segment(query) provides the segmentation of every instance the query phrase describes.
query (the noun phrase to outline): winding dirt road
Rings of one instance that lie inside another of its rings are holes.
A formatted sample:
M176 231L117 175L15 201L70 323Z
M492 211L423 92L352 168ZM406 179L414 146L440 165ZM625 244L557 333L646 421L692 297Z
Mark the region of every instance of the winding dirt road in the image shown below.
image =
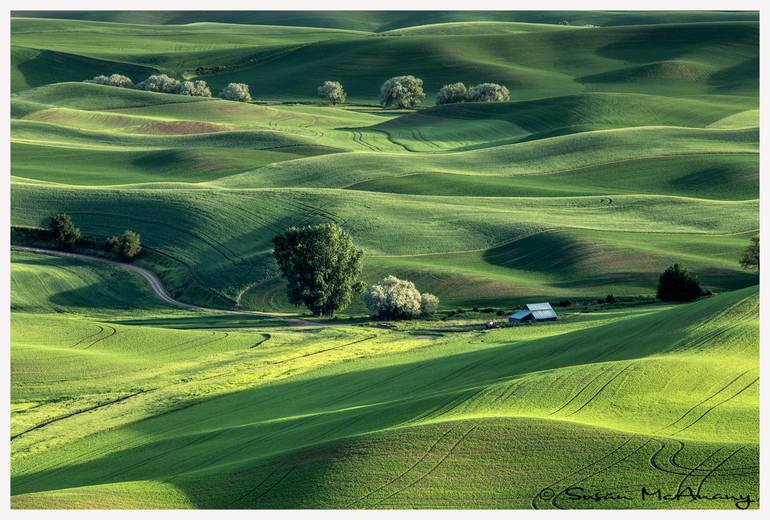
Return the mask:
M145 279L154 293L162 300L170 305L185 309L212 312L245 315L254 315L264 317L283 319L292 326L315 327L333 326L333 324L319 323L298 318L294 318L254 311L241 311L202 307L185 303L175 299L169 294L156 274L145 268L104 258L63 251L23 246L12 246L12 250L23 251L77 259L94 263L100 263L113 266L137 273Z

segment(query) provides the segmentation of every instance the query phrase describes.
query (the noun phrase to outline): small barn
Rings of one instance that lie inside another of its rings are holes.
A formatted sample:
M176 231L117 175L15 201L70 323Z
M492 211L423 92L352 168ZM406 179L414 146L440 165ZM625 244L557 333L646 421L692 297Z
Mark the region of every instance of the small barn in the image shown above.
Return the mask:
M508 319L510 324L517 324L530 322L553 321L557 319L557 315L549 303L544 303L526 304L524 309L509 315Z

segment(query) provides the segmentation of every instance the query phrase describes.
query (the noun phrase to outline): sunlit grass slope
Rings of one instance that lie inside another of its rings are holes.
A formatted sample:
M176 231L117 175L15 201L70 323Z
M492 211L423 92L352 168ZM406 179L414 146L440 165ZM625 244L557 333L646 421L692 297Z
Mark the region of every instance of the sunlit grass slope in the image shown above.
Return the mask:
M21 312L14 320L13 386L13 499L16 507L95 507L107 501L113 507L367 507L588 507L595 504L569 502L563 495L549 500L537 495L546 486L558 493L575 484L593 492L610 487L633 497L622 503L600 503L600 507L706 507L705 503L643 503L638 495L642 485L700 487L703 492L757 493L758 482L757 289L747 288L690 304L575 315L552 325L448 336L438 339L412 339L399 332L350 327L302 332L253 330L184 331L111 324L116 333L85 347L96 323L84 317ZM74 267L52 261L44 270L64 276ZM65 320L76 321L52 341L47 333ZM735 507L731 501L719 501L708 507ZM27 262L35 255L18 255L15 260ZM73 366L85 367L82 378Z

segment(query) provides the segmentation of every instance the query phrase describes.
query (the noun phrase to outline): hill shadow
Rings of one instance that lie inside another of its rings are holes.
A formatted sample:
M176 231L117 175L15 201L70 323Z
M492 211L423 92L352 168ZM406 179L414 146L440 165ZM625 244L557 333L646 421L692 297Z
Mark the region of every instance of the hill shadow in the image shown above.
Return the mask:
M116 429L116 447L131 439L139 439L137 443L92 460L32 472L14 477L12 494L139 480L163 480L181 487L198 508L227 507L259 483L256 473L277 470L270 465L272 458L332 441L412 423L429 414L441 413L479 394L487 386L531 373L585 364L638 359L674 351L689 337L694 325L708 320L727 307L756 292L746 290L586 329L524 342L504 342L492 347L461 345L462 351L453 354L440 351L408 353L398 364L373 368L368 361L346 367L345 372L328 374L331 369L323 369L312 377L241 390L210 399L192 400L177 409ZM230 474L223 488L208 497L199 486L201 478L209 482ZM235 472L241 472L241 481L230 479ZM197 477L198 485L189 484Z

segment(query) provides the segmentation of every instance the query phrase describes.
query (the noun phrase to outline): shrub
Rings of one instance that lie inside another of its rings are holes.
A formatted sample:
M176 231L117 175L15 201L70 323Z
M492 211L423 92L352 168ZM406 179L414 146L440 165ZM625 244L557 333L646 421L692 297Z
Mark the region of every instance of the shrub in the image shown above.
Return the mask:
M390 275L375 284L369 286L363 294L363 299L369 311L371 316L386 319L407 319L421 316L429 316L435 313L438 307L439 301L437 297L429 293L420 294L413 282Z
M325 81L322 85L318 87L317 92L318 96L333 105L344 103L346 99L346 94L341 84L336 81Z
M423 100L425 96L423 89L423 80L410 75L389 78L380 88L380 102L383 107L388 107L395 106L399 108L413 108Z
M75 227L74 223L69 215L65 213L60 213L51 217L51 221L49 227L54 236L55 240L66 247L70 247L74 245L80 240L81 236L79 228Z
M685 268L676 263L664 271L660 277L657 292L657 298L663 301L682 302L693 301L702 295L702 290L698 279Z
M616 303L617 300L616 299L612 294L608 294L605 299L606 303L610 304L615 303Z
M105 250L108 251L114 251L119 248L119 245L120 241L118 237L114 235L106 239L104 246Z
M170 93L178 93L180 84L178 80L172 78L165 74L156 74L151 76L136 85L137 90L138 89L155 92Z
M745 269L759 269L760 261L760 250L759 235L751 238L750 244L747 247L740 261L741 266Z
M439 299L434 295L430 293L421 293L421 302L420 307L422 316L431 316L437 311L439 303Z
M129 77L118 74L113 74L109 76L102 75L96 76L90 80L86 80L85 82L112 86L126 88L131 88L134 86L133 82Z
M467 100L475 102L498 102L509 101L510 97L508 89L504 86L493 83L483 83L469 88L467 94Z
M483 311L484 313L489 314L493 313L495 310L495 309L488 307L486 308L484 308Z
M238 83L231 83L219 92L219 97L223 99L242 102L250 102L252 99L250 93L248 84Z
M467 92L467 87L461 82L445 85L438 91L435 101L437 105L446 104L459 103L466 100Z
M371 316L387 319L394 319L413 318L419 316L421 312L421 296L419 292L411 281L403 280L391 275L368 287L364 293L363 298Z
M201 80L194 81L182 81L179 85L176 93L183 95L206 97L211 97L211 92L206 82Z
M506 314L504 310L498 310L496 313L497 316L504 316Z
M333 316L335 311L345 308L351 302L353 294L360 292L362 285L360 278L363 262L363 252L355 247L349 234L335 224L321 224L312 226L292 227L273 239L274 255L278 265L287 281L287 293L289 301L296 306L302 303L317 316Z
M142 248L139 234L131 230L125 230L121 236L119 242L120 252L123 257L127 259L133 259L141 252Z
M559 306L564 307L568 307L573 303L569 300L563 300L559 302Z

